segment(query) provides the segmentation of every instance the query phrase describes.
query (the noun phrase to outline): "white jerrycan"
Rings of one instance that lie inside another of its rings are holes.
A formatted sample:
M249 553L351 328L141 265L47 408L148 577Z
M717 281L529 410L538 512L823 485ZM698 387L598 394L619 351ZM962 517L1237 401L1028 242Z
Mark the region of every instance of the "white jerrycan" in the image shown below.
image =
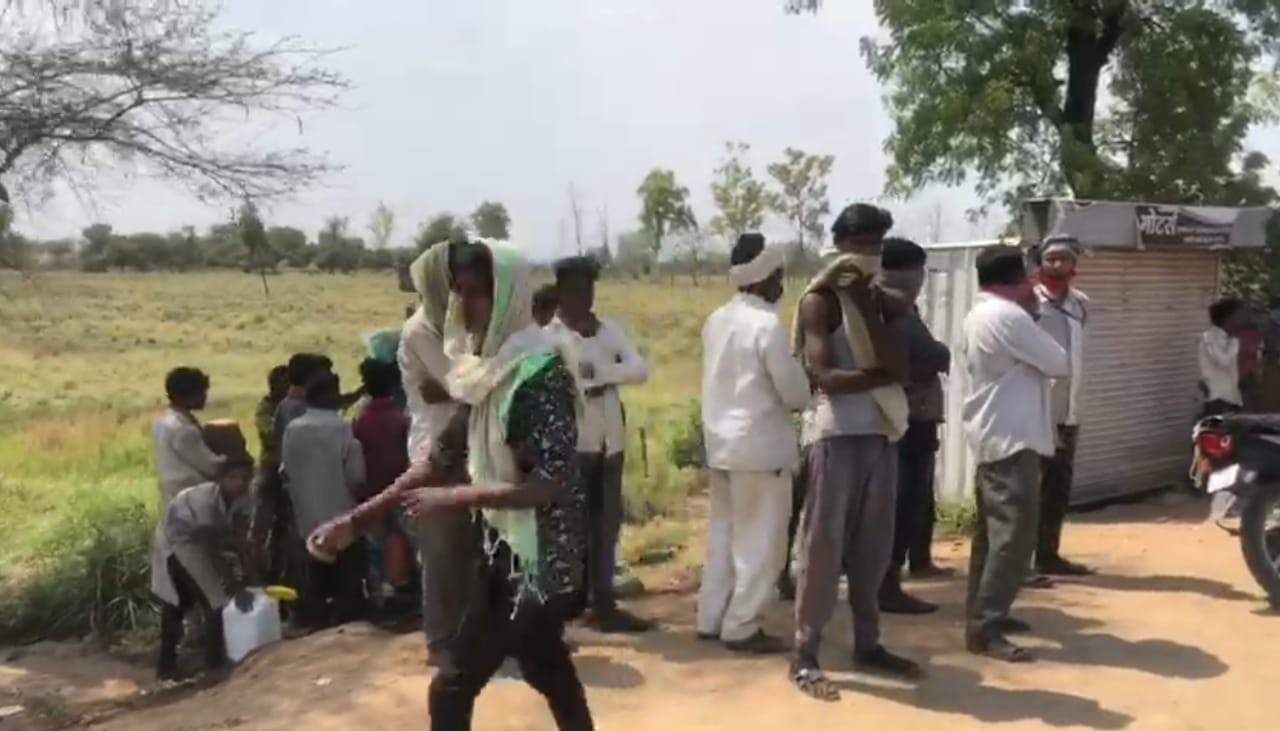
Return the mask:
M226 651L229 661L238 662L254 650L282 639L282 629L277 601L269 596L261 588L254 588L249 590L253 597L253 606L246 612L241 612L233 602L227 604L222 611Z

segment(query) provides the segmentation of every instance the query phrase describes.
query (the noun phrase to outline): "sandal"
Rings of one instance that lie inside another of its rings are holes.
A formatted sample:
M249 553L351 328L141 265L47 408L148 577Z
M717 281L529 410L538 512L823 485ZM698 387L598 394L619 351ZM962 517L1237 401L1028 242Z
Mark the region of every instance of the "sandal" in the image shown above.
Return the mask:
M822 672L818 667L800 667L793 670L792 677L792 683L803 693L815 699L827 702L833 702L839 700L840 696L839 690Z

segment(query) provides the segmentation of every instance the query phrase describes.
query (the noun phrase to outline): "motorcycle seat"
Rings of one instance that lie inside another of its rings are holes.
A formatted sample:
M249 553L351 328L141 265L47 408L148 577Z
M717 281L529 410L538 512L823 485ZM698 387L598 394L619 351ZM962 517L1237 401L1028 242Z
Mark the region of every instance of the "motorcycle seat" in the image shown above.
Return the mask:
M1230 431L1238 433L1251 433L1280 435L1280 414L1234 414L1221 417L1223 426Z

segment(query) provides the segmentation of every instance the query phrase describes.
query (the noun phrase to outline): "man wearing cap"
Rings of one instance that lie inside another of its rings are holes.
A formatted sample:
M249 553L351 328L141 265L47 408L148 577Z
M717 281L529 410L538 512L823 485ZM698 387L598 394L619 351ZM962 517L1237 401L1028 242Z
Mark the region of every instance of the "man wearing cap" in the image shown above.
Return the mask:
M703 327L702 412L707 467L710 471L711 511L706 559L698 602L697 629L700 638L721 640L729 650L758 654L783 652L783 642L764 633L760 621L773 593L773 581L784 564L793 475L798 464L798 448L791 413L803 409L811 397L807 374L793 355L776 309L783 292L783 249L766 246L764 237L756 232L741 235L731 252L730 278L739 291L708 317Z
M1066 351L1032 319L1030 312L1037 308L1036 297L1027 275L1023 251L1013 246L991 246L979 253L976 263L979 291L975 304L964 320L960 359L965 365L963 416L966 436L977 464L974 482L978 524L971 548L966 607L966 649L1010 662L1028 662L1030 653L1006 639L1009 633L1027 630L1027 625L1008 614L1029 569L1036 539L1042 461L1055 452L1054 420L1051 411L1051 380L1071 374Z
M1071 235L1058 234L1049 237L1038 249L1032 248L1029 252L1031 263L1040 268L1035 292L1039 305L1039 324L1068 354L1069 372L1065 377L1053 379L1051 387L1051 413L1056 430L1055 453L1043 461L1038 531L1033 574L1028 581L1031 586L1044 586L1050 583L1043 577L1088 575L1091 571L1087 567L1067 560L1060 555L1061 536L1073 482L1073 466L1078 434L1079 395L1082 382L1083 350L1089 298L1073 286L1081 244Z

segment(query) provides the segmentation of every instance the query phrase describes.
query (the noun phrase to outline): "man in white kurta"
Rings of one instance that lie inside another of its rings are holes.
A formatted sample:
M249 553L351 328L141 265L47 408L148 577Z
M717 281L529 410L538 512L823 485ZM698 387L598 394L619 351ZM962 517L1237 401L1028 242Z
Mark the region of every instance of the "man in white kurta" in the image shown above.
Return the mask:
M778 319L777 303L782 294L782 249L766 247L760 234L744 234L733 248L730 276L739 292L709 316L703 328L703 369L702 410L707 466L710 471L711 512L706 560L698 602L697 631L705 639L719 638L730 650L754 653L783 652L783 642L762 632L760 618L773 597L774 582L785 562L787 527L791 504L792 477L798 465L799 453L792 413L805 407L811 395L808 379L803 367L792 355L788 334Z

